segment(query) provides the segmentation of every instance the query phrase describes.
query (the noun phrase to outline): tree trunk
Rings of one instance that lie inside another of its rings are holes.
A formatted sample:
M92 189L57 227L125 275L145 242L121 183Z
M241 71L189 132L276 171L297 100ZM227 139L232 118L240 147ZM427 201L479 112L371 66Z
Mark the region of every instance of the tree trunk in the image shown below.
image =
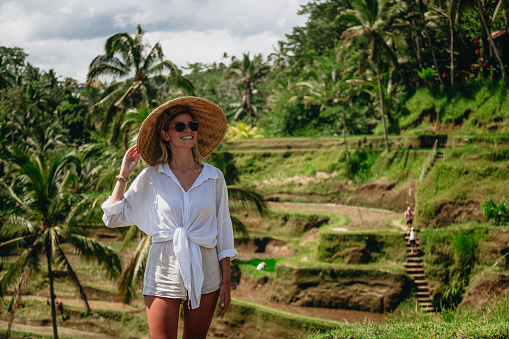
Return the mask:
M426 24L426 22L424 14L424 8L423 1L419 0L420 13L423 24L424 31L428 42L433 59L435 67L436 73L437 71L438 76L441 86L444 86L442 75L440 71L434 50L434 46L431 40L431 38L428 30Z
M54 287L54 278L52 270L51 261L51 245L48 240L46 247L46 253L48 269L48 273L50 292L51 307L51 311L53 330L54 339L58 339L57 325L56 310L55 302Z
M376 56L377 60L376 59L377 65L377 75L379 91L379 95L381 110L382 119L384 132L384 136L387 152L391 152L390 151L387 132L385 115L384 104L382 87L380 64L379 58L380 57Z
M119 146L119 138L121 130L121 127L125 113L126 109L123 105L114 124L110 137L110 144L115 145Z
M11 329L12 325L14 321L15 313L18 308L20 304L21 297L23 288L23 286L27 278L26 277L26 273L22 272L20 276L15 299L11 312L8 323L8 327L6 331L5 336L6 339L10 337Z
M479 13L481 17L481 20L487 36L487 38L498 62L501 69L502 75L502 77L505 81L505 74L504 65L501 59L496 46L493 41L489 28L486 21L484 5L481 0L477 0L479 9Z
M252 94L251 87L249 83L246 83L246 101L248 110L249 118L249 122L252 128L253 125L252 116Z
M420 47L420 42L418 36L418 34L415 34L412 30L411 33L412 37L414 37L415 41L415 45L417 61L418 61L419 69L421 69L422 71L423 67L421 58ZM415 28L416 27L415 22L412 18L412 24Z
M129 139L130 125L126 125L124 128L123 135L123 143L124 151L127 152L127 151L130 147L129 146Z
M344 128L342 132L343 135L345 148L345 152L346 160L349 161L350 159L348 149L346 136L346 132Z
M453 22L453 18L449 18L450 38L450 76L451 86L454 85L454 37Z

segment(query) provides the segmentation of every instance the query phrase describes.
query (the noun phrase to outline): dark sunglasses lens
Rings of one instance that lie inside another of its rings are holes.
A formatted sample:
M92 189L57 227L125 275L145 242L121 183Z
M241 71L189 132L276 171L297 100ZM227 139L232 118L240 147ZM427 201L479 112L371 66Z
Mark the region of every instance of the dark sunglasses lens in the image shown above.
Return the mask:
M174 124L174 127L177 132L181 132L184 131L186 124L182 122L178 122Z
M199 123L197 122L192 121L194 122L189 122L189 126L192 131L197 131L199 127Z

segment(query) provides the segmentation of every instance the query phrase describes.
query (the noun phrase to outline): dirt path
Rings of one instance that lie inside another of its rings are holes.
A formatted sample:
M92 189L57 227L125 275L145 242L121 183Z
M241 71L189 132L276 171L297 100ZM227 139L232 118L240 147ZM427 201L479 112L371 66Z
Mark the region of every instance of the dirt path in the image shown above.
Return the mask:
M88 300L90 308L96 310L117 311L128 312L132 313L141 311L131 306L117 302L113 302L97 300ZM61 298L57 298L56 301L64 303L64 307L67 306L77 307L85 309L86 308L84 302L80 299ZM39 296L31 295L23 295L22 299L27 300L34 300L43 302L47 302L47 298Z
M58 326L58 336L61 338L69 338L92 339L109 339L114 337L104 334L87 331L82 331ZM39 326L24 324L20 324L15 322L10 330L16 332L21 332L30 333L47 336L53 336L53 330L52 326ZM7 329L8 323L7 321L0 321L0 329L5 330Z
M351 221L345 226L348 228L383 228L400 227L401 223L399 219L403 220L403 214L384 210L352 206L333 204L316 204L300 203L278 202L269 202L268 204L269 208L287 210L326 213L334 213L347 215Z

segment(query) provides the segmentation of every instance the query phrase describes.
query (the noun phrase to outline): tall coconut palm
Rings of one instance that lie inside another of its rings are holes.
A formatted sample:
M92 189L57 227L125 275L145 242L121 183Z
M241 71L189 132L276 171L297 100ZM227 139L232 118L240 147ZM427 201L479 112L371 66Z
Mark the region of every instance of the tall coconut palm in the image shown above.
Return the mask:
M228 68L226 78L232 78L236 80L241 93L241 101L239 107L234 116L234 120L238 120L245 112L249 116L249 124L253 125L253 115L257 115L257 108L253 103L253 98L258 92L258 85L262 82L270 67L264 63L263 60L262 55L255 55L252 60L248 54L244 53L242 61L235 59L233 61Z
M75 231L67 222L70 209L77 201L77 197L72 194L69 186L74 175L73 169L78 163L76 157L71 154L62 154L50 156L41 153L30 156L16 150L8 158L8 176L10 183L0 180L0 192L10 203L11 209L8 215L3 215L0 239L6 239L0 246L1 250L10 249L14 246L22 250L18 258L7 270L0 281L0 297L4 296L10 286L14 286L14 292L10 307L11 315L8 332L14 318L14 313L21 297L24 284L32 274L39 272L42 262L46 261L49 283L53 332L54 338L58 338L56 315L54 285L54 266L61 266L67 271L68 277L75 285L89 313L90 309L84 289L75 271L71 265L65 249L62 245L68 244L85 260L96 260L113 277L117 277L121 269L119 257L113 250Z
M339 22L347 24L348 28L343 32L342 37L344 42L341 48L343 52L350 50L353 43L359 43L362 47L362 52L359 64L359 70L363 73L365 61L369 60L372 64L377 76L382 121L383 125L385 142L387 151L390 151L388 140L382 84L382 58L387 58L395 69L399 71L399 64L398 59L392 45L397 41L401 41L401 37L395 27L397 16L404 11L406 7L404 3L398 0L393 1L387 0L353 0L352 5L353 9L342 11L338 17Z
M170 83L180 86L187 93L192 93L194 89L191 83L180 80L181 74L177 66L172 62L165 59L161 44L157 43L148 51L149 46L143 39L144 32L139 24L134 38L127 33L118 33L107 39L105 45L105 54L97 56L90 64L86 81L91 82L102 76L111 77L121 80L114 82L107 88L98 104L106 108L101 124L101 133L105 136L108 125L114 116L118 113L109 139L113 143L117 142L120 134L120 130L125 113L130 108L136 107L142 103L150 107L150 101L154 98L157 91L151 84L151 78L160 77L169 72Z

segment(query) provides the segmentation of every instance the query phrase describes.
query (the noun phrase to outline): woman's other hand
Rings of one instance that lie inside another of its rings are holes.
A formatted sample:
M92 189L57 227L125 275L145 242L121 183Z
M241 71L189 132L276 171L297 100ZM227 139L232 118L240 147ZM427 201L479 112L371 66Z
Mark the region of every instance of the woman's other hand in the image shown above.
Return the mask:
M231 290L230 283L228 282L223 282L220 288L220 297L221 309L217 316L223 318L228 308L231 301Z

